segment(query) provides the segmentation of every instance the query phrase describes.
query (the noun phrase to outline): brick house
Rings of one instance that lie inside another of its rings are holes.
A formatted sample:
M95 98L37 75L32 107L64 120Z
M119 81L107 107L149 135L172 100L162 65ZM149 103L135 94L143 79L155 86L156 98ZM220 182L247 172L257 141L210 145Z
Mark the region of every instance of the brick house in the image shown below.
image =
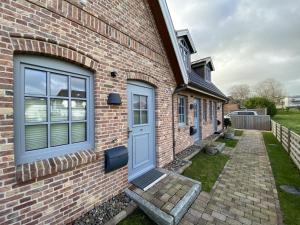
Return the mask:
M173 160L173 153L181 150L221 128L215 124L217 117L222 121L222 103L225 99L221 92L205 77L211 75L201 70L214 70L210 58L190 63L190 55L195 51L189 33L175 33L165 1L113 1L99 0L95 1L83 0L74 1L64 0L35 0L7 1L0 2L0 128L0 224L66 224L120 192L127 186L129 181L154 167L162 167ZM129 159L128 165L111 172L105 172L105 150L127 146ZM185 40L188 45L187 59L183 57L179 40ZM195 127L194 116L198 113L198 128L195 136L190 136L190 125ZM202 115L206 115L206 120L201 120ZM205 102L205 108L199 106Z
M176 153L183 150L189 146L206 138L215 132L222 130L223 126L223 108L224 104L227 100L226 96L212 83L211 76L211 72L215 70L212 60L210 57L193 61L191 61L191 54L197 53L196 52L193 41L188 30L178 30L176 33L185 67L188 80L186 84L182 85L175 90L176 95L173 100L173 104L177 106L178 110L178 114L175 113L175 135L174 144Z

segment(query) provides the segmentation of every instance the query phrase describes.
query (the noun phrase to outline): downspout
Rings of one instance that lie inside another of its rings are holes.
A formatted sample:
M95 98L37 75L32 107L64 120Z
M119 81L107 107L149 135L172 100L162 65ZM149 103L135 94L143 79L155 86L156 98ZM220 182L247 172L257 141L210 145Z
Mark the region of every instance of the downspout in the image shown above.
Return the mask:
M172 96L172 130L173 146L173 161L175 158L175 154L176 156L175 149L175 123L174 106L174 98L175 94L177 94L179 92L187 89L187 85L185 84L179 86L173 91Z

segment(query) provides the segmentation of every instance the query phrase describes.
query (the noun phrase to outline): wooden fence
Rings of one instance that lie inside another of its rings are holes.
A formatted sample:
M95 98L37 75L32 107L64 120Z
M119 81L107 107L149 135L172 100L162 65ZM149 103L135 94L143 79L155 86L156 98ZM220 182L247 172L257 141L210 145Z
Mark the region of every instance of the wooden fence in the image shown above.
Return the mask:
M285 127L278 123L272 120L272 132L274 135L282 145L284 148L289 154L291 158L294 162L300 171L300 135L299 135Z
M265 130L271 130L271 120L269 115L259 115L255 116L251 115L233 115L235 116L231 116L232 127L236 128L237 129L246 129Z

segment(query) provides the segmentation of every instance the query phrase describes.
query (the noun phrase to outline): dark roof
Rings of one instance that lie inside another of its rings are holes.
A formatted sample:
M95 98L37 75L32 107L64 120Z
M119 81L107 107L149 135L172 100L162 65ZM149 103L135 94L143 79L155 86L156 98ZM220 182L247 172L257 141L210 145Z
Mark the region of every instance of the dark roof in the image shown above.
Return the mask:
M212 71L216 70L215 69L213 64L212 59L211 57L207 57L205 58L196 60L196 61L191 62L191 64L192 68L193 68L204 65L209 64Z
M189 78L189 85L194 87L212 94L217 96L225 100L227 100L227 98L212 82L208 82L206 81L192 69L188 74Z

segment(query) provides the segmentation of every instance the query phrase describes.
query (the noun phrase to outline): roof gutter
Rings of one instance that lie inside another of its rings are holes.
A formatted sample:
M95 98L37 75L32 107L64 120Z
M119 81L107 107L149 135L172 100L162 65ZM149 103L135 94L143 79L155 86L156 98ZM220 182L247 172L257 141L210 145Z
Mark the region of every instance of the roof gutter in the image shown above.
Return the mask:
M189 85L187 85L187 89L189 89L203 94L211 96L215 98L220 99L226 102L229 100L226 99L213 94L203 91L197 88L195 88Z
M160 8L161 8L162 14L166 24L169 36L171 40L176 56L180 69L184 82L184 84L188 85L188 76L184 63L183 59L180 52L179 46L177 40L177 38L174 27L169 11L166 1L167 0L158 0Z

